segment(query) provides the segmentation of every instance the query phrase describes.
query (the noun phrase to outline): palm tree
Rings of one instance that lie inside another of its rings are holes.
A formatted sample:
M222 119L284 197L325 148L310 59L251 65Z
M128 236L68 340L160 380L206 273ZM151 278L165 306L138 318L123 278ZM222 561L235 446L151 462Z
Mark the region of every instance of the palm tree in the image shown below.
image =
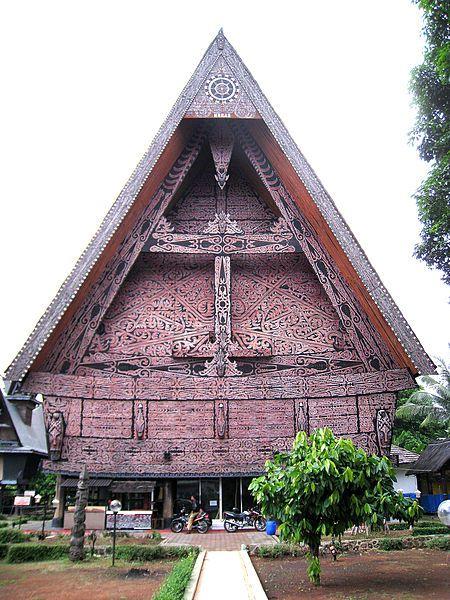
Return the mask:
M430 425L437 424L442 425L447 424L448 433L450 430L450 366L446 365L443 359L438 359L437 364L438 376L433 376L427 375L421 377L420 389L412 393L407 402L398 408L396 412L396 416L401 419L412 419L417 418L421 419L420 428L424 428Z

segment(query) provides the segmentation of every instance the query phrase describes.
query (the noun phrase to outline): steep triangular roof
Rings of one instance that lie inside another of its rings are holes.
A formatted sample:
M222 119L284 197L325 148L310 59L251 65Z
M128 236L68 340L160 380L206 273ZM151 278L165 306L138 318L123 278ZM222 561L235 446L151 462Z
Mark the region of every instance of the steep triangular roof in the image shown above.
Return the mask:
M90 280L102 267L102 256L107 246L120 232L133 208L141 190L154 190L168 172L163 165L172 164L188 139L189 127L188 119L181 123L195 100L204 89L209 74L220 59L230 69L247 102L246 107L255 107L258 122L254 119L253 133L261 140L269 136L277 142L281 153L273 158L284 163L284 168L290 170L287 177L292 183L293 177L312 201L313 207L332 246L338 243L346 263L346 279L358 294L366 299L365 304L371 308L373 319L390 330L391 345L398 346L397 351L403 358L403 362L413 374L434 372L434 366L397 306L380 280L377 274L330 197L293 140L282 122L237 53L220 30L208 49L155 137L153 142L141 160L86 249L7 371L7 379L15 381L23 379L63 316L69 314L76 298L87 288Z

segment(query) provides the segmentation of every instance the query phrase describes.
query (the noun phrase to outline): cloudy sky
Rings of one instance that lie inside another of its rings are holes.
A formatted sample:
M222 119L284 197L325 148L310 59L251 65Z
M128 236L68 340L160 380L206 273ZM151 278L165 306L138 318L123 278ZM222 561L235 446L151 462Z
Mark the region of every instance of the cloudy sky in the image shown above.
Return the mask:
M409 70L421 60L422 46L420 14L409 0L285 1L170 2L95 0L73 2L20 0L0 5L0 48L3 90L0 98L1 260L2 287L0 301L0 369L4 371L44 311L136 165L216 32L221 26L261 86L347 220L389 290L431 356L448 356L450 312L448 301L449 290L435 273L411 257L420 230L411 196L428 169L408 142L408 132L415 118L408 90Z

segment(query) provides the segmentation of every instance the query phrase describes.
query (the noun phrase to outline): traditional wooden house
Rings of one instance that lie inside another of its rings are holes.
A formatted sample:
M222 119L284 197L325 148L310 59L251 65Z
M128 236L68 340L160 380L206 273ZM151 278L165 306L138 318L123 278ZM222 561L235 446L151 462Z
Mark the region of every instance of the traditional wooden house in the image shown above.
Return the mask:
M450 498L450 438L433 441L427 446L420 455L415 463L410 468L406 475L414 475L417 477L421 496L420 503L427 513L436 513L438 507L441 502Z
M70 493L82 465L86 464L94 482L91 502L102 503L111 495L120 495L126 508L136 511L153 508L158 518L171 516L174 501L196 492L213 515L236 504L249 505L248 481L276 451L288 449L297 431L327 426L371 452L389 453L397 391L415 386L413 376L433 372L433 365L320 182L233 47L220 31L206 52L157 135L82 256L8 370L9 390L43 394L52 455L45 468L60 475L59 489Z

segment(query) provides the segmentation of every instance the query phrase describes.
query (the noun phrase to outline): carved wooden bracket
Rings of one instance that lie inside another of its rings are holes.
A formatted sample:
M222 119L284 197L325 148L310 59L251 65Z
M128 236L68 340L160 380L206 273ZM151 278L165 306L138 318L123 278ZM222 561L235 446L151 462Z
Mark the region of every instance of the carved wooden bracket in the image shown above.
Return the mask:
M211 130L209 137L209 141L216 171L215 176L216 181L220 189L223 190L229 178L228 170L231 158L233 148L234 140L233 134L227 125L223 123L219 123Z

